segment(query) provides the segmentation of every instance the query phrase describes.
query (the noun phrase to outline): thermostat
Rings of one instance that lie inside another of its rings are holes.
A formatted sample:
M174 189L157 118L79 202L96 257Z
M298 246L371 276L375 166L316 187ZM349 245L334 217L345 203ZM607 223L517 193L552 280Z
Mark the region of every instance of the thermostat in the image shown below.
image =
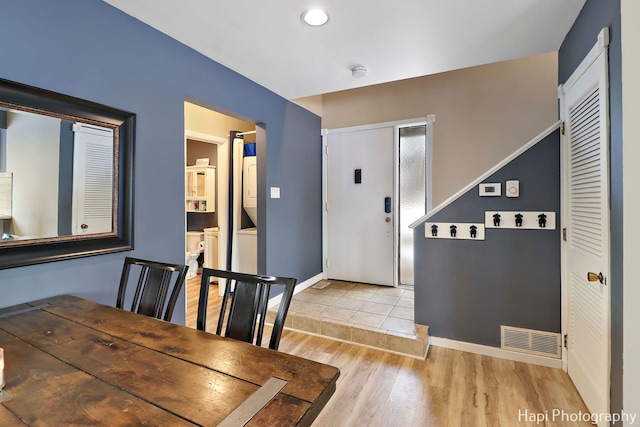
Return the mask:
M506 197L519 197L519 181L517 180L508 180L510 181L506 181L506 190L505 188Z
M500 196L501 194L501 184L499 183L483 183L479 184L479 195L482 196Z

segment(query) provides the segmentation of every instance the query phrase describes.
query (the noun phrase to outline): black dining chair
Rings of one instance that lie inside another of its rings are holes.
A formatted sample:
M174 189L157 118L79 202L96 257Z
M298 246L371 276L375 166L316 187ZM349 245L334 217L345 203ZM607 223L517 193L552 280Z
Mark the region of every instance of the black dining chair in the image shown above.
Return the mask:
M269 348L277 351L279 344L285 320L297 280L292 278L247 274L213 269L203 268L202 273L197 319L197 329L206 331L206 323L210 284L213 279L222 279L226 280L226 284L216 330L216 334L222 335L223 324L225 327L224 336L261 346L269 299L271 290L280 288L282 292L278 310L273 321L273 326L269 343ZM227 311L229 300L231 301Z
M184 283L188 269L187 265L166 263L126 257L124 262L117 299L116 307L123 309L125 305L126 293L131 273L133 273L132 277L137 277L137 283L130 310L134 312L170 322L181 289ZM173 285L169 299L167 300L172 280ZM132 284L136 279L131 279Z

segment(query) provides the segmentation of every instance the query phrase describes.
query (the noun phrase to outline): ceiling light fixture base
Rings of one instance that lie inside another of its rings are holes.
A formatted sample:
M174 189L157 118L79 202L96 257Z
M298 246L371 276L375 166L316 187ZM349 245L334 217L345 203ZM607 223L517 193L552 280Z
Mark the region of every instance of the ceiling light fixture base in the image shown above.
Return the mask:
M351 70L352 72L352 76L355 78L361 78L367 75L367 71L366 67L362 66L356 66Z

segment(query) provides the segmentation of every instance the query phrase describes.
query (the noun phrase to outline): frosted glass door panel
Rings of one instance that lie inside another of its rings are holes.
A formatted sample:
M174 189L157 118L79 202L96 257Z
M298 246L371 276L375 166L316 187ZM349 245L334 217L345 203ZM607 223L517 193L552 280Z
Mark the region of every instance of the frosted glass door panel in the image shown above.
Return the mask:
M414 285L413 252L413 230L409 228L410 224L425 214L426 206L426 125L399 128L399 197L400 209L399 222L400 228L399 245L399 254L400 284L405 285Z

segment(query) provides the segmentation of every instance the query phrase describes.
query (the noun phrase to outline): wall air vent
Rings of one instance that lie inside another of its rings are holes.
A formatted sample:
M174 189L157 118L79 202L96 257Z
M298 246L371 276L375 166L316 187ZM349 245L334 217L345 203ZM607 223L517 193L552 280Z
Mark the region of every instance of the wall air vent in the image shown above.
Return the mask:
M513 327L509 326L501 325L501 348L507 350L559 359L561 358L561 334Z

